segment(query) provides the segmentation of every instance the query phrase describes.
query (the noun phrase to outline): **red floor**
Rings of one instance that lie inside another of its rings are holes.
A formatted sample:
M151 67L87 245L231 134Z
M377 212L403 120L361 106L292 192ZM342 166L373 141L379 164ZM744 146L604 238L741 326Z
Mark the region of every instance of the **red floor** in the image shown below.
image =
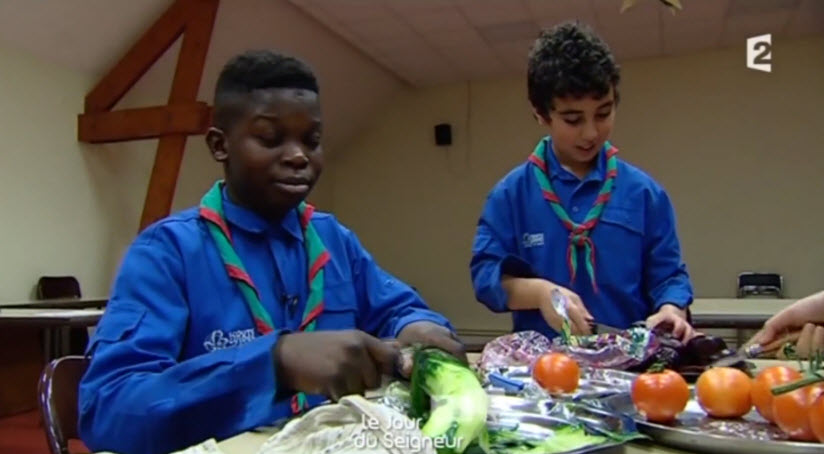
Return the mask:
M39 413L38 411L30 412L0 419L0 454L50 454L48 448ZM89 452L79 441L72 440L69 447L72 453Z

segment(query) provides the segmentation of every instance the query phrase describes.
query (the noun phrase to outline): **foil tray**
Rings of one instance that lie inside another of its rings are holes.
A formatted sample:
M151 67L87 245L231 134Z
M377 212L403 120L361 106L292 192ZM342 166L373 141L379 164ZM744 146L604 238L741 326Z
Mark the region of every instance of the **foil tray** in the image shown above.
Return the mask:
M638 431L632 418L583 403L567 400L555 399L550 396L527 396L512 394L489 392L489 405L487 417L487 428L494 429L516 430L521 437L538 442L551 438L558 428L573 425L583 426L589 433L606 437L606 442L566 452L578 454L603 451L618 447L631 438L643 437ZM390 393L382 396L370 398L402 413L408 413L408 403L405 398ZM617 434L625 437L619 441L614 438Z
M530 399L545 399L550 398L557 400L585 402L586 401L597 401L607 397L622 393L630 393L633 382L638 374L617 370L593 368L583 368L578 388L572 393L561 395L551 395L534 382L527 367L522 365L521 367L509 367L488 371L485 376L484 387L488 394L493 395L501 394L510 395L516 395Z
M630 396L626 394L619 394L602 401L602 407L629 416L634 420L639 431L651 437L658 443L693 452L712 454L725 454L733 452L752 454L824 454L824 447L820 444L791 441L779 428L768 423L754 410L740 419L715 419L707 416L693 396L690 400L684 412L670 425L648 422L636 410Z
M628 417L585 405L548 399L532 399L514 396L492 394L490 398L487 427L491 429L516 429L521 437L538 441L550 439L556 429L574 424L581 424L591 433L604 435L637 431L634 421ZM610 451L621 446L624 442L607 439L606 442L565 452L565 454L579 454Z

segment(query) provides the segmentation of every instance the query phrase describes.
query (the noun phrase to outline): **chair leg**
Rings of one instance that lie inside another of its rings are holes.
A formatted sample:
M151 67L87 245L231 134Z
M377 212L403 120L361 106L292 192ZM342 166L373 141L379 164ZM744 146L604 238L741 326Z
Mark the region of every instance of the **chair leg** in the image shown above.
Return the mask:
M738 349L742 346L743 346L746 341L745 334L745 330L741 329L736 329L736 349Z
M43 355L46 363L50 362L54 358L53 347L53 333L51 328L43 328Z
M71 341L70 336L71 328L67 327L59 327L58 352L59 357L70 355L71 345Z

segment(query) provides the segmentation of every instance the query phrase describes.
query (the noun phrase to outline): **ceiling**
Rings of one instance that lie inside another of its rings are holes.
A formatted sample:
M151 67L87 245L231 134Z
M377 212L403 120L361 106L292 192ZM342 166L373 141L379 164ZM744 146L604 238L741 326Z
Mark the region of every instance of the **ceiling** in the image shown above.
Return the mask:
M641 0L624 13L620 12L622 0L289 0L385 68L414 86L421 86L522 74L525 70L528 48L541 29L569 19L578 19L592 26L608 43L620 60L677 55L708 49L738 46L744 48L747 37L767 33L773 33L773 45L780 39L824 34L824 0L681 0L684 9L674 14L657 0Z
M301 57L312 65L323 87L324 145L332 149L352 138L403 84L401 80L287 0L221 0L204 68L198 99L207 102L212 102L215 82L222 67L230 57L245 50L266 48ZM69 73L90 88L116 63L175 0L0 0L0 57L8 53L30 61L43 70L55 69L54 83L62 83ZM166 104L181 44L179 39L126 94L116 109ZM82 109L83 93L66 94ZM5 72L0 68L0 84L4 83Z
M257 18L267 16L256 10L270 4L279 12L285 4L295 7L399 78L414 86L422 86L523 74L527 50L540 29L569 19L578 19L590 25L605 38L620 60L681 54L709 49L744 45L746 37L766 33L773 33L773 44L782 39L824 34L824 0L681 0L684 9L674 14L657 0L638 0L635 6L620 14L622 0L274 0L258 1L222 0L216 27L221 27L220 16L248 14L246 33L255 35L264 24ZM0 41L85 73L102 74L169 5L173 0L114 1L110 0L1 0L0 5ZM242 45L244 33L216 29L216 33Z
M0 0L0 42L83 73L100 74L117 60L171 4L170 0L117 1L115 5L111 0L75 0L63 1L41 0Z

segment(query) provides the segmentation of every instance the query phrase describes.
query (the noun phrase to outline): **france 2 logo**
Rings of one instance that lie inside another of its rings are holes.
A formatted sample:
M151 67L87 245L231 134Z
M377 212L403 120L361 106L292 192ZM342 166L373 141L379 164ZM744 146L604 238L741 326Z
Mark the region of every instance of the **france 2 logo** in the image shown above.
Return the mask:
M772 67L771 50L771 33L752 37L747 39L746 63L748 68L760 71L771 72Z

